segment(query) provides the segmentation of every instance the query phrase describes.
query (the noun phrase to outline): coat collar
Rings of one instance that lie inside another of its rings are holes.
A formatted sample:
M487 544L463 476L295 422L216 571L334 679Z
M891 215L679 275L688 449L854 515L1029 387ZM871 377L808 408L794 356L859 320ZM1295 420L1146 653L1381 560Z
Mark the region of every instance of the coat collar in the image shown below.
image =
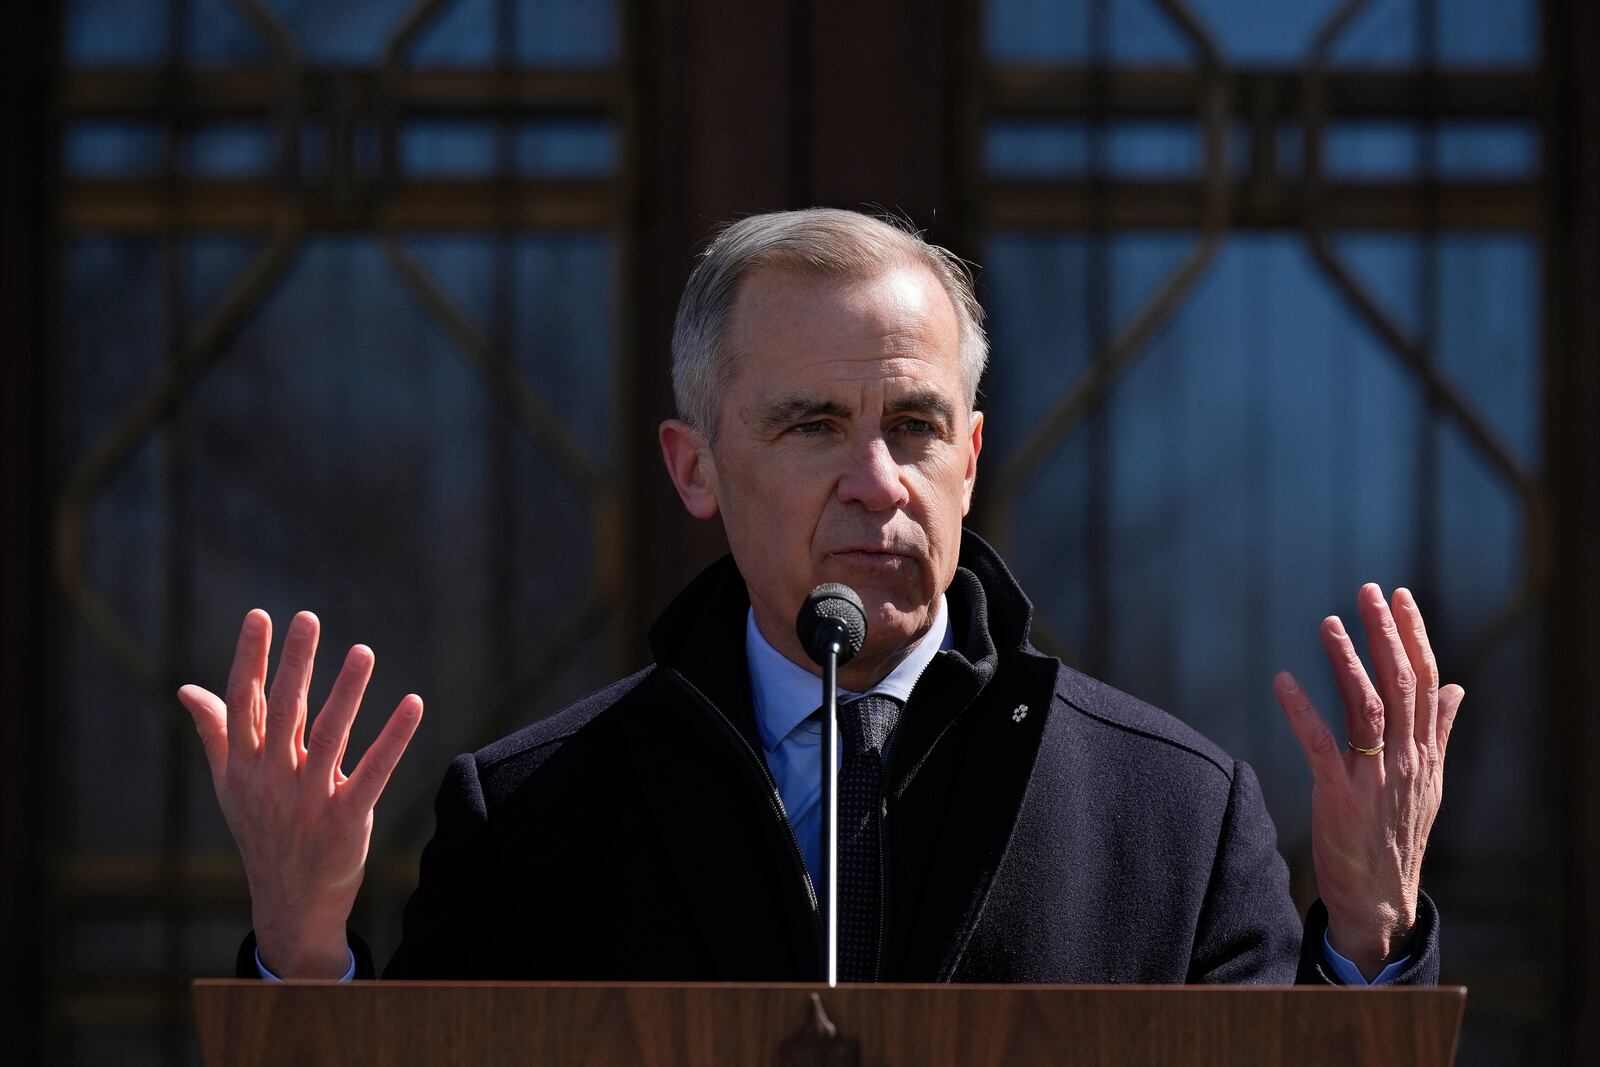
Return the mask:
M742 665L743 626L750 599L744 582L731 553L708 566L670 603L651 627L648 640L657 665L677 669L711 695L734 696L716 681L727 677L735 659ZM957 573L947 594L962 603L951 605L956 651L973 667L991 676L997 651L1031 650L1030 637L1032 606L997 552L973 531L964 529ZM747 675L743 698L748 699Z

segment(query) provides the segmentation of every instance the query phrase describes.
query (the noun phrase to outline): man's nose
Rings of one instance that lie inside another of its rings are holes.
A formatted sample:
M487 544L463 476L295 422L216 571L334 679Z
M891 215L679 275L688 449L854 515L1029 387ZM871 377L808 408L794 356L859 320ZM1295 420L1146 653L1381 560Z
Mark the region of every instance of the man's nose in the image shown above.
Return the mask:
M842 503L859 503L872 512L904 507L909 501L909 493L904 483L900 466L896 463L887 442L879 435L865 440L851 452L850 463L839 483L838 494Z

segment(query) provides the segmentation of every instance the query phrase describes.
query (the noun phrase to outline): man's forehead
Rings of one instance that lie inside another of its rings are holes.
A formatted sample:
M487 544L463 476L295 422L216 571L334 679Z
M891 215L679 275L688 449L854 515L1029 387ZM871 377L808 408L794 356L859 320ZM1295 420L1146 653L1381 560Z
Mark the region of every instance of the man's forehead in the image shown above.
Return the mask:
M863 402L881 402L886 407L903 404L952 403L957 393L940 376L914 375L889 372L875 375L868 373L843 376L797 374L789 378L756 383L752 400L761 404L807 400L824 401L852 409Z

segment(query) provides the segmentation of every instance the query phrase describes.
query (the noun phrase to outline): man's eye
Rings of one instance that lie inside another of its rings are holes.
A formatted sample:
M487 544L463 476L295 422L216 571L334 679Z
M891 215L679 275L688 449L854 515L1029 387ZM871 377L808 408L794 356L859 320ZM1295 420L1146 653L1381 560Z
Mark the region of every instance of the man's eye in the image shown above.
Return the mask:
M900 424L902 429L906 430L913 434L922 436L937 435L938 428L926 420L912 418L906 420Z
M828 427L826 422L822 420L815 420L801 423L790 428L794 431L803 435L814 436L826 432Z

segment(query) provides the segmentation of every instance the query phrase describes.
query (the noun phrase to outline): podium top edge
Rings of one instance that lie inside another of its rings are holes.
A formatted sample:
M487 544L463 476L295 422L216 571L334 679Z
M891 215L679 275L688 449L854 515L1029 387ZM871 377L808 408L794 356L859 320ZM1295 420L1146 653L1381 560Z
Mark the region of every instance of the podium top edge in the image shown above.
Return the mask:
M831 988L823 983L786 982L618 981L364 980L343 983L333 980L293 980L269 984L258 979L219 978L196 978L190 983L194 990L228 988L312 987L481 989L486 988L655 990L668 989L754 989L828 992ZM990 990L1047 992L1142 993L1182 991L1201 995L1258 991L1265 993L1317 996L1350 992L1349 987L1298 985L1230 985L1118 984L1084 985L1040 983L840 983L834 992L854 990L910 991ZM1464 998L1469 990L1460 984L1431 986L1382 986L1359 991L1387 995L1443 995Z

